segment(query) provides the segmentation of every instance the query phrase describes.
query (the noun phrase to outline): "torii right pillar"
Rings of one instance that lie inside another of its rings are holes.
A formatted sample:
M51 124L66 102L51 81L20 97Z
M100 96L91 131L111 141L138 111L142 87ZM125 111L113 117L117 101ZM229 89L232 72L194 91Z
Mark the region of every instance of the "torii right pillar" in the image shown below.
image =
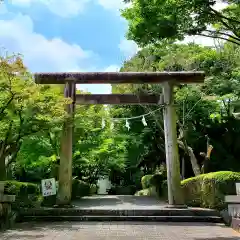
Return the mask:
M178 148L177 137L176 114L174 103L174 91L173 93L174 84L169 82L163 83L164 107L164 113L163 111L164 119L165 145L167 171L168 198L168 207L179 208L186 207L184 204L184 200L181 187L180 165Z

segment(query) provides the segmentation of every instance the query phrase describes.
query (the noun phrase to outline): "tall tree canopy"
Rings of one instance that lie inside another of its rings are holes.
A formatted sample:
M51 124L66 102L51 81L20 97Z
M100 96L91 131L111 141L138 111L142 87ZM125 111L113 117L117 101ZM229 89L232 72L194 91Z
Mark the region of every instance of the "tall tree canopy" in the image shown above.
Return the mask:
M205 83L201 85L180 86L175 89L178 118L178 137L186 146L180 145L181 149L181 155L188 159L195 156L199 165L202 166L203 160L200 153L206 151L207 140L206 135L210 137L210 142L214 147L213 153L208 171L239 169L240 166L236 160L238 155L237 146L240 140L238 136L240 127L240 122L234 119L232 115L232 107L229 100L233 100L238 99L240 95L239 89L240 85L239 72L239 47L230 44L226 44L220 49L215 49L192 44L170 44L167 42L157 44L148 46L139 51L131 60L125 62L121 71L179 71L204 70L207 75ZM165 161L164 146L164 137L162 119L162 115L160 111L146 118L149 127L144 128L142 124L136 121L132 121L130 134L135 137L140 144L139 150L134 156L142 166L146 166L151 171L152 166L156 166ZM161 93L161 86L157 85L146 85L121 85L113 86L113 92L134 92ZM127 114L131 116L139 115L153 110L153 107L147 106L129 106ZM188 174L192 174L189 164L188 160ZM129 145L130 150L137 146L135 145ZM189 147L186 152L186 147Z
M227 40L240 46L240 22L239 18L240 10L240 4L238 0L170 0L125 0L125 2L132 2L127 9L123 10L122 15L128 22L129 25L128 38L134 40L140 45L144 46L150 43L155 43L164 39L179 40L183 40L184 36L189 35L193 35L204 36L223 40Z
M24 139L40 132L47 131L51 128L61 124L66 115L65 112L64 105L69 101L59 94L61 91L58 87L42 86L35 84L31 75L24 66L20 57L18 56L12 56L8 57L0 57L0 91L1 89L0 101L0 179L6 179L6 166L12 163L16 158Z

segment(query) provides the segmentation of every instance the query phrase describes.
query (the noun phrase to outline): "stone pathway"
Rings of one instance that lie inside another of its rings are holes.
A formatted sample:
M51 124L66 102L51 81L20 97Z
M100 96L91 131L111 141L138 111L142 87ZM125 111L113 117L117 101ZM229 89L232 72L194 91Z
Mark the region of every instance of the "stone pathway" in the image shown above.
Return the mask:
M225 227L224 225L203 223L150 223L118 222L75 222L57 222L55 223L26 223L18 224L15 229L0 233L0 239L3 240L78 240L240 240L240 234L237 233L230 228Z
M163 208L166 204L165 202L161 202L155 198L151 197L142 196L122 195L98 195L94 196L84 197L81 199L76 201L72 201L74 206L86 209L156 209Z

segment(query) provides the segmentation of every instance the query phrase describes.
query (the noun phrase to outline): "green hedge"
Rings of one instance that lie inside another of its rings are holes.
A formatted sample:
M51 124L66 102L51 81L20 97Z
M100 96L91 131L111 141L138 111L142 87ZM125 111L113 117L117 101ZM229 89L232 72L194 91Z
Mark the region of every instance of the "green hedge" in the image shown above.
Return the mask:
M13 181L5 181L5 188L4 193L7 194L12 195L16 195L16 200L14 204L13 205L14 208L25 207L32 208L30 207L35 207L39 205L41 200L40 189L38 185L36 184L23 182Z
M223 171L219 171L221 172L216 172L204 174L184 180L181 183L184 199L185 197L185 202L188 206L197 207L211 208L216 209L221 209L226 208L226 203L225 205L224 199L226 195L236 195L236 190L235 183L240 181L240 172ZM137 192L135 195L139 196L143 195L150 196L154 196L158 195L161 199L167 199L167 181L159 175L155 174L156 175L147 175L142 178L142 183L145 188L142 190Z
M44 197L42 197L40 190L40 185L35 184L31 183L22 182L14 181L5 181L5 188L4 193L7 194L12 195L16 195L16 200L14 204L13 203L13 207L17 209L20 207L24 207L28 208L37 207L41 205L44 206L52 206L56 204L56 195L52 196ZM80 197L91 195L96 193L97 189L96 185L91 185L80 180L78 180L74 179L72 183L72 198L73 200Z
M236 190L235 183L240 181L240 172L222 171L220 172L216 172L205 174L200 175L192 178L187 179L182 181L182 186L183 192L185 199L185 203L190 206L198 206L202 207L211 208L222 209L226 207L224 200L225 195L236 195Z

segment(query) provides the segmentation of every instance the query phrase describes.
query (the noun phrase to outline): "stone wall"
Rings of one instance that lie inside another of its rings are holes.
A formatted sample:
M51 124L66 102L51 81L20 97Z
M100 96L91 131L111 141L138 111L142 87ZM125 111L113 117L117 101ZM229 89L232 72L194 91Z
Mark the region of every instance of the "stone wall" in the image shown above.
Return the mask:
M15 200L15 196L13 195L8 195L4 194L4 190L5 184L4 182L0 182L0 230L8 228L12 226L15 221L16 217L16 213L12 210L12 204Z

